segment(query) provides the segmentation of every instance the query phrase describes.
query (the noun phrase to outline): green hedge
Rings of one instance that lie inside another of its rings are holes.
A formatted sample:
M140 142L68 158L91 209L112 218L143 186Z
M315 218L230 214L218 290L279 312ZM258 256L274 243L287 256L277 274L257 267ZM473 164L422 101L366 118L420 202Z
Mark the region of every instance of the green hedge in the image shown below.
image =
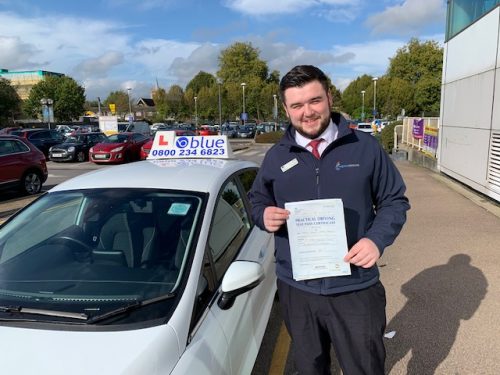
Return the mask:
M394 146L394 129L396 125L402 125L402 121L394 121L384 127L384 128L380 134L380 137L379 142L380 140L382 146L388 153L392 153L392 150Z
M274 132L270 132L262 133L258 135L256 135L255 140L256 143L276 143L283 136L284 132L282 131L276 131Z

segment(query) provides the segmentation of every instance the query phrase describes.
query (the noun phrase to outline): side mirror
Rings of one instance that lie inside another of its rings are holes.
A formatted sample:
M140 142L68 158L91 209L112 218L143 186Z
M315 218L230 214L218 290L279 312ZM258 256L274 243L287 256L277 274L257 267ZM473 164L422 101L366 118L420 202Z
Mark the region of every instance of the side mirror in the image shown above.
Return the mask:
M250 261L234 261L229 267L222 281L222 294L217 303L219 307L223 310L229 309L234 303L236 297L249 291L257 286L264 278L264 271L262 267L259 263Z

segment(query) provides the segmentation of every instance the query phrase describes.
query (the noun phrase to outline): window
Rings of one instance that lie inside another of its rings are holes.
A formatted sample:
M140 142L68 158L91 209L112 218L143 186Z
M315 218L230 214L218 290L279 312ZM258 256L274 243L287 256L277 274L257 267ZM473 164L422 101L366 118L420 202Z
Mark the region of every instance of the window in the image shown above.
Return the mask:
M446 40L448 40L473 23L491 10L500 3L500 0L450 0L448 3L447 31Z
M4 155L8 155L21 152L29 152L29 149L25 144L15 140L0 140L0 156Z

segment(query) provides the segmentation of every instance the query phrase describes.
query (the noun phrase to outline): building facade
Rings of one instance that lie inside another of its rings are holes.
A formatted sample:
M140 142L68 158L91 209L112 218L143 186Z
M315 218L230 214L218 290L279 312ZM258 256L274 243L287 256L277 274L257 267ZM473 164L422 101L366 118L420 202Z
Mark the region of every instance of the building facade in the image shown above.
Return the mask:
M497 201L500 201L500 44L500 0L449 0L444 54L438 156L439 170Z
M42 70L28 71L12 71L5 69L0 69L0 77L4 78L9 80L21 99L26 100L29 96L32 87L39 82L44 79L48 76L64 76L64 74L60 73L51 72Z

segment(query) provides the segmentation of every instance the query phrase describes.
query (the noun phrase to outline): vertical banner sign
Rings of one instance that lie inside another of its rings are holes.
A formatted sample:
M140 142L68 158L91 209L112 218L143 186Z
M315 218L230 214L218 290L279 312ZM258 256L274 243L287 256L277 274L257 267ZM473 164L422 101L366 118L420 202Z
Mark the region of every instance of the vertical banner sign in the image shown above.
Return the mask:
M427 126L425 126L425 128L423 140L424 145L423 148L423 152L433 157L435 157L437 152L438 142L438 129L433 127Z
M424 134L424 119L413 119L413 129L412 133L414 138L417 139L422 139Z

